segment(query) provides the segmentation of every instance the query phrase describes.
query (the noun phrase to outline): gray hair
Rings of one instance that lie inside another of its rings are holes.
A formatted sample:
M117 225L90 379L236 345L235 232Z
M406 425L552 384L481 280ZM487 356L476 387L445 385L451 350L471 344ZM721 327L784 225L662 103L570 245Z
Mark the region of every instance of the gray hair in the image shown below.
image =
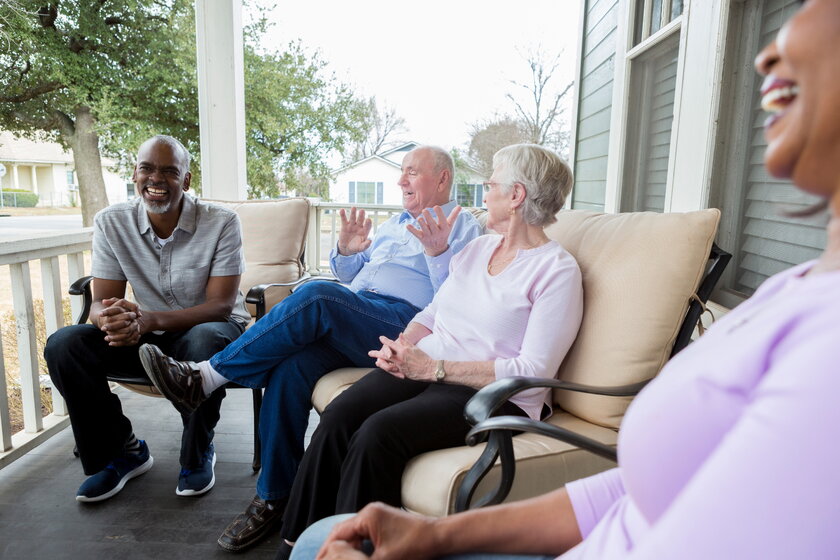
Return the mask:
M493 156L493 167L503 175L498 178L505 193L510 192L515 182L525 185L526 197L522 206L522 218L528 224L538 226L546 226L556 221L556 215L563 206L573 184L573 174L568 164L555 152L542 146L533 144L516 144L501 149Z
M191 155L184 145L177 139L168 135L159 134L152 137L145 141L143 145L160 142L168 145L181 154L185 161L186 165L186 171L189 172L191 160ZM139 150L138 155L139 157Z
M422 145L415 148L411 151L422 150L427 150L432 153L434 164L434 169L436 173L446 170L449 172L449 179L447 187L451 190L454 178L454 161L450 153L438 146L430 145Z

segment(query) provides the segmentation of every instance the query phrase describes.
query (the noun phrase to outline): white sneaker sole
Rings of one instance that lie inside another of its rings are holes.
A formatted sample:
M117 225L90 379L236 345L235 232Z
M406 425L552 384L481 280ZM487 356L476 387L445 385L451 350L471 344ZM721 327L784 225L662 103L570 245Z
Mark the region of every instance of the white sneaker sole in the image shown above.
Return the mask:
M86 503L103 501L111 497L120 492L128 481L149 471L152 467L154 463L153 457L150 455L146 462L131 471L122 477L118 484L111 490L104 494L93 497L81 496L77 495L76 500L80 502L86 502Z
M176 485L176 494L180 496L196 496L201 495L209 491L214 486L215 480L215 473L214 469L217 459L217 455L214 451L211 467L212 476L210 481L208 485L203 488L199 490L185 489L187 490L180 490Z

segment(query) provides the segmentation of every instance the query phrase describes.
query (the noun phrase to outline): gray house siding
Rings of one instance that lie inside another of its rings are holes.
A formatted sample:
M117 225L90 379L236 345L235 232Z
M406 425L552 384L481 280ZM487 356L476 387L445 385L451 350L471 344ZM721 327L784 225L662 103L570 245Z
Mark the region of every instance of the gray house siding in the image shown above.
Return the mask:
M579 78L578 115L575 154L575 186L572 203L572 208L602 211L604 207L608 150L609 146L610 116L613 91L614 60L616 48L616 34L618 18L618 0L585 0L581 74Z

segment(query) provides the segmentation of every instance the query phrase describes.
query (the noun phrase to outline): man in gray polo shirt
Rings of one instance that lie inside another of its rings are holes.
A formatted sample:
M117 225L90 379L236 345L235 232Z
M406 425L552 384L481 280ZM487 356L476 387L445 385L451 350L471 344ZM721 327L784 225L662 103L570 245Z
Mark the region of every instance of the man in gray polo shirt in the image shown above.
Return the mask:
M130 421L123 415L119 398L110 391L106 374L145 375L138 356L139 345L148 342L164 347L179 359L198 361L209 358L239 336L250 318L238 286L244 266L239 219L233 211L200 201L185 193L190 187L189 153L180 142L169 136L155 136L140 146L133 177L138 197L128 203L116 204L101 211L95 216L92 259L93 297L89 324L68 326L54 333L47 342L45 355L51 379L66 401L83 469L88 478L79 488L76 499L85 502L103 501L120 491L128 480L149 470L154 462L144 441L136 439ZM212 439L224 393L224 388L215 391L194 413L182 417L184 427L180 457L181 469L176 494L189 496L202 494L213 487L215 456ZM131 285L135 301L126 299L126 285Z

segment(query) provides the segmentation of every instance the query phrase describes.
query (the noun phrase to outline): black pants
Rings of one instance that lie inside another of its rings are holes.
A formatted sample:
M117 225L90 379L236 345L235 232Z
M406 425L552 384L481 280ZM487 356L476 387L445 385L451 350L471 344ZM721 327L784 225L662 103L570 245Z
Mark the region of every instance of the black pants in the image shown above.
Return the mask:
M466 403L477 391L465 386L422 382L400 379L378 369L368 374L339 396L325 409L300 465L284 515L282 532L283 538L294 542L311 523L336 513L353 513L372 501L381 501L396 507L401 506L401 478L407 462L423 452L464 445L469 426L462 413ZM526 415L519 407L508 402L496 412L500 415Z
M66 326L49 337L44 352L51 379L66 401L79 454L85 474L91 475L101 470L112 460L122 454L124 444L133 431L130 420L123 414L119 398L111 392L106 376L111 373L147 377L139 359L138 346L124 347L110 347L104 339L104 333L92 324ZM179 360L204 361L234 340L245 330L243 326L232 321L201 324L183 332L169 332L158 335L149 333L141 337L140 344L149 343L159 346L163 352ZM221 388L215 392L191 415L182 417L183 427L180 461L182 468L196 467L212 440L225 390Z

